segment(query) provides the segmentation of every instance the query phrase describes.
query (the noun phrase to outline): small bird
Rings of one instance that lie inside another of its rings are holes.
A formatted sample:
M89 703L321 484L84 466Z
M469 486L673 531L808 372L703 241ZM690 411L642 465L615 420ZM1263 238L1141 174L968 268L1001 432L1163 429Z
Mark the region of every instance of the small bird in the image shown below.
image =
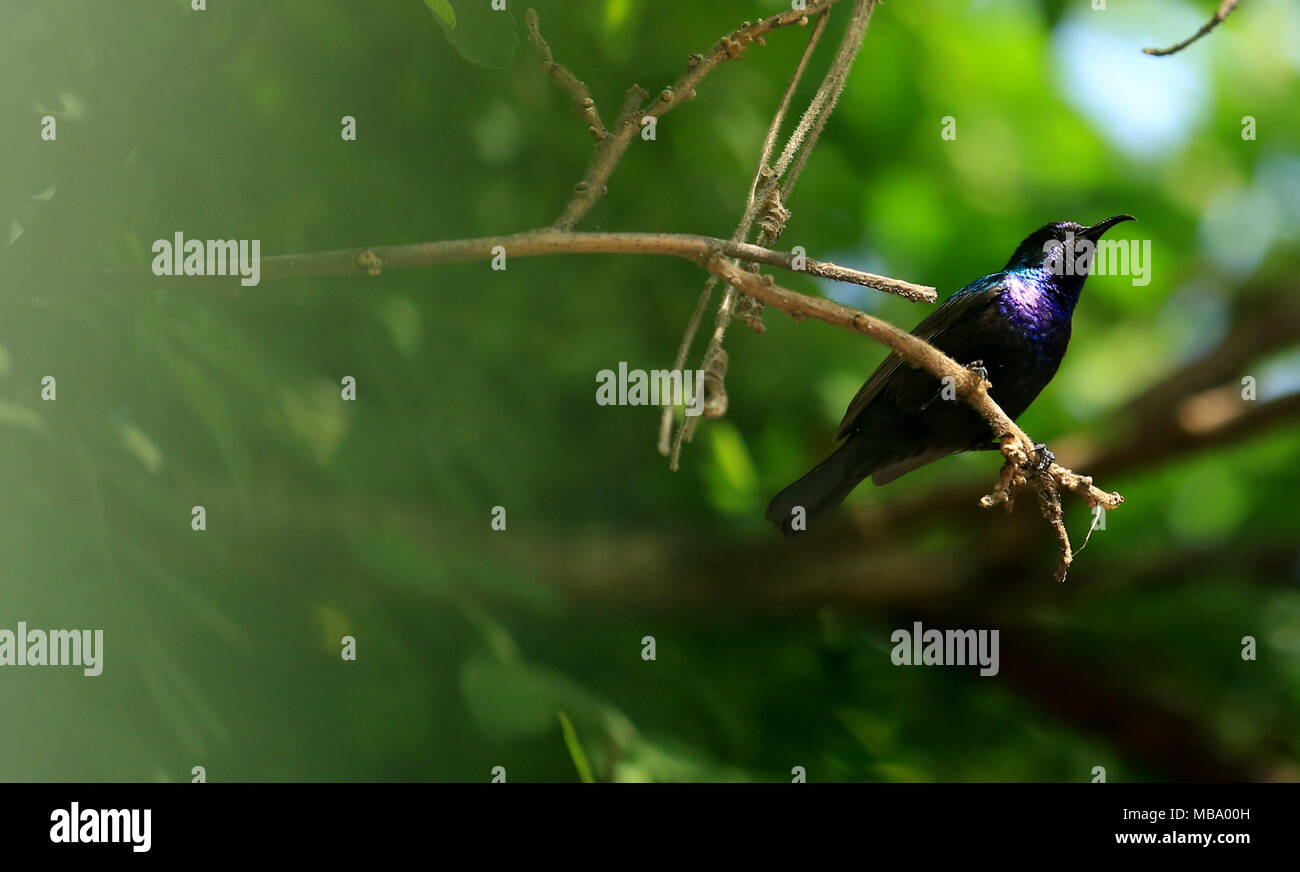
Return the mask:
M1071 318L1093 259L1096 241L1115 224L1136 219L1123 213L1088 227L1068 221L1044 225L1022 241L1002 271L976 280L952 295L911 332L985 377L991 382L990 395L1013 421L1023 413L1055 375L1064 356L1071 333ZM892 352L867 380L850 403L836 434L844 442L826 460L775 496L767 508L766 518L789 536L803 532L834 509L867 476L878 487L931 462L954 453L1000 447L983 418L926 371L906 365Z

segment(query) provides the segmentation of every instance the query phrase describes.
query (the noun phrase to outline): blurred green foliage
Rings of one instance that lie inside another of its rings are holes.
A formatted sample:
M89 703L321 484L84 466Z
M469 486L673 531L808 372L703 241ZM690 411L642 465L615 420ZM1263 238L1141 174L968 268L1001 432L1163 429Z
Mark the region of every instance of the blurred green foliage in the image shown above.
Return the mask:
M764 336L731 330L728 418L704 423L675 475L656 452L656 410L596 406L594 374L623 360L643 369L669 366L704 276L675 259L592 256L512 260L502 273L476 262L367 278L273 281L232 295L160 291L62 298L41 283L45 267L144 266L154 238L257 238L266 255L497 234L550 224L589 159L592 138L525 44L497 70L463 60L470 6L413 0L272 0L190 11L187 1L18 2L0 7L0 221L7 229L0 314L0 624L105 629L105 674L92 680L73 670L0 669L0 778L185 780L197 764L214 780L487 779L502 764L512 780L597 778L783 780L800 764L813 780L1085 780L1100 762L1115 781L1168 775L1005 685L956 670L898 670L887 655L896 616L826 608L779 615L609 608L556 592L574 538L695 536L765 543L764 501L826 451L843 406L885 352L857 335L769 312ZM1063 371L1021 422L1036 439L1103 439L1126 398L1216 344L1244 287L1294 293L1300 239L1300 10L1282 0L1254 0L1192 50L1158 61L1138 50L1182 39L1209 15L1208 5L1162 2L1097 14L1085 4L943 1L880 7L847 90L795 193L782 246L951 291L1002 266L1017 241L1043 222L1136 213L1131 236L1153 241L1152 283L1097 276L1088 282ZM1295 579L1195 567L1161 584L1104 587L1130 567L1193 544L1242 549L1294 539L1300 434L1291 429L1101 484L1128 497L1074 568L1068 584L1105 592L1025 615L1103 677L1145 668L1143 690L1194 714L1225 747L1249 747L1283 731L1290 760L1300 754L1300 598ZM730 234L739 217L760 143L808 32L791 28L721 68L628 154L582 228ZM536 0L543 28L558 57L588 83L609 124L633 81L655 92L681 75L687 56L781 4ZM972 501L993 478L995 460L974 455L938 463L880 491L863 486L850 505L903 498L952 481L971 482ZM875 293L784 277L791 286L858 305L910 328L927 309ZM1261 396L1297 388L1295 355L1259 371ZM960 525L936 524L918 549L967 548ZM518 559L514 539L551 545L549 565ZM1238 641L1258 636L1260 662L1241 663ZM1087 530L1086 507L1067 504L1071 531ZM341 636L357 637L357 662L339 660ZM207 507L208 531L190 531L191 506ZM57 142L39 139L42 115L58 118ZM357 378L357 402L339 402L342 376ZM58 401L40 402L44 375L58 377ZM340 141L342 116L357 117L358 141ZM1050 585L1051 540L1044 527L1042 585ZM806 101L827 61L823 51L799 97ZM488 528L493 506L508 510L507 532ZM1241 139L1245 115L1258 119L1258 140ZM641 659L645 635L656 637L657 660ZM956 141L939 137L945 116L957 120ZM503 41L522 41L519 9Z

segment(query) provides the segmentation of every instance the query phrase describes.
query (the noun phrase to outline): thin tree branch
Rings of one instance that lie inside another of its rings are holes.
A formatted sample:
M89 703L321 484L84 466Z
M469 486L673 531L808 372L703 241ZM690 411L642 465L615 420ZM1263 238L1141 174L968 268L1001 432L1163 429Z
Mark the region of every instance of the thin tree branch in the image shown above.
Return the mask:
M790 136L775 167L769 166L768 161L786 111L827 20L829 9L823 11L769 130L751 188L745 212L733 238L746 239L754 223L762 215L758 244L769 245L781 235L790 215L782 200L789 195L801 169L817 140L846 83L848 74L865 37L877 0L856 0L850 20L831 66L795 130ZM733 317L739 316L758 332L762 330L761 305L751 297L739 297L735 286L726 289L715 319L715 327L704 355L702 367L711 372L723 353L722 345ZM701 418L683 418L671 447L670 469L678 470L683 443L692 439ZM665 415L661 420L660 451L665 447L664 428L671 420ZM682 345L688 345L698 321L694 317ZM795 169L788 171L793 160Z
M756 210L759 199L759 184L771 171L771 159L781 127L788 112L799 83L806 71L810 59L829 21L829 8L819 15L809 40L783 95L777 111L773 118L764 141L746 209L747 215Z
M697 332L717 281L716 275L710 274L698 299L680 343L673 370L680 371L684 369L691 345ZM665 406L661 414L658 444L658 449L661 455L668 456L673 449L670 443L673 419L675 411L674 407ZM675 457L671 468L676 469Z
M673 256L703 264L718 252L742 260L877 289L918 301L934 301L936 289L825 262L742 242L689 234L571 232L545 228L511 235L272 256L261 259L260 277L265 280L289 278L371 274L461 261L488 260L503 252L507 258L580 253L641 254ZM238 277L156 277L148 272L135 269L109 271L105 275L111 282L137 285L218 283L231 285Z
M860 50L877 0L858 0L851 19L832 64L798 126L791 136L775 169L776 177L785 177L781 184L781 199L788 199L807 159L816 144L846 85L848 75Z
M733 242L747 239L759 211L758 188L762 181L771 176L770 158L795 92L828 21L830 9L825 9L820 14L770 125L761 150L744 213L732 236ZM661 414L658 447L661 454L670 457L670 470L678 470L683 442L692 438L697 424L694 418L684 420L679 427L676 438L671 440L674 409L666 406ZM717 281L717 275L709 275L680 343L673 370L682 370ZM720 354L721 336L730 320L733 305L732 292L729 287L720 306L713 337L704 356L704 368L710 368ZM711 407L725 406L725 385L720 379L713 388L720 397L714 396ZM760 237L760 244L771 242Z
M609 136L595 103L586 85L564 66L555 61L552 50L541 34L538 16L534 9L528 8L525 13L530 40L536 47L542 58L543 71L569 92L593 135L599 141Z
M814 0L802 9L789 9L756 22L746 22L739 28L723 38L706 54L693 54L688 61L688 70L674 85L661 91L658 99L638 111L631 102L610 135L600 140L590 164L554 226L562 230L571 229L604 194L607 182L624 153L639 132L645 117L658 119L680 103L694 98L696 86L721 63L742 56L751 44L764 45L763 38L767 33L786 26L807 24L809 16L824 11L840 0ZM645 94L634 85L633 92Z
M1150 47L1144 48L1143 52L1149 55L1158 56L1166 56L1179 52L1209 33L1221 23L1233 12L1237 5L1238 0L1223 0L1213 17L1195 33L1190 37L1172 46L1163 49Z

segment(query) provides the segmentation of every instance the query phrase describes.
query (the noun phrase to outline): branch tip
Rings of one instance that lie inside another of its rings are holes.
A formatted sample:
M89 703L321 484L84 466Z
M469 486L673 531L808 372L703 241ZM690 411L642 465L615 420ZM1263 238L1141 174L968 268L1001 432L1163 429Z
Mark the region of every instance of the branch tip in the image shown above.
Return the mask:
M1235 10L1238 0L1223 0L1211 19L1190 37L1172 46L1165 48L1156 48L1152 47L1142 48L1145 54L1153 56L1168 56L1181 51L1205 36L1219 25Z

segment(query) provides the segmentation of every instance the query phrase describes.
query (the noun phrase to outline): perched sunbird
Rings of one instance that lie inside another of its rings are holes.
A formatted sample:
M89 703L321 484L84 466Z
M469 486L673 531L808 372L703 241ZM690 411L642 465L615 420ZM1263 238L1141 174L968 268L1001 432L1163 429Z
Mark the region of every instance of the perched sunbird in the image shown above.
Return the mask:
M953 294L912 331L956 361L986 375L991 384L990 395L1012 420L1022 414L1056 374L1070 340L1072 315L1094 258L1096 241L1113 225L1136 218L1118 214L1088 228L1070 221L1044 225L1021 242L1002 271L980 278ZM843 444L824 461L773 498L765 516L790 536L805 531L834 509L867 476L878 487L931 462L954 453L998 447L984 419L930 373L906 365L892 352L867 380L850 403L836 434Z

